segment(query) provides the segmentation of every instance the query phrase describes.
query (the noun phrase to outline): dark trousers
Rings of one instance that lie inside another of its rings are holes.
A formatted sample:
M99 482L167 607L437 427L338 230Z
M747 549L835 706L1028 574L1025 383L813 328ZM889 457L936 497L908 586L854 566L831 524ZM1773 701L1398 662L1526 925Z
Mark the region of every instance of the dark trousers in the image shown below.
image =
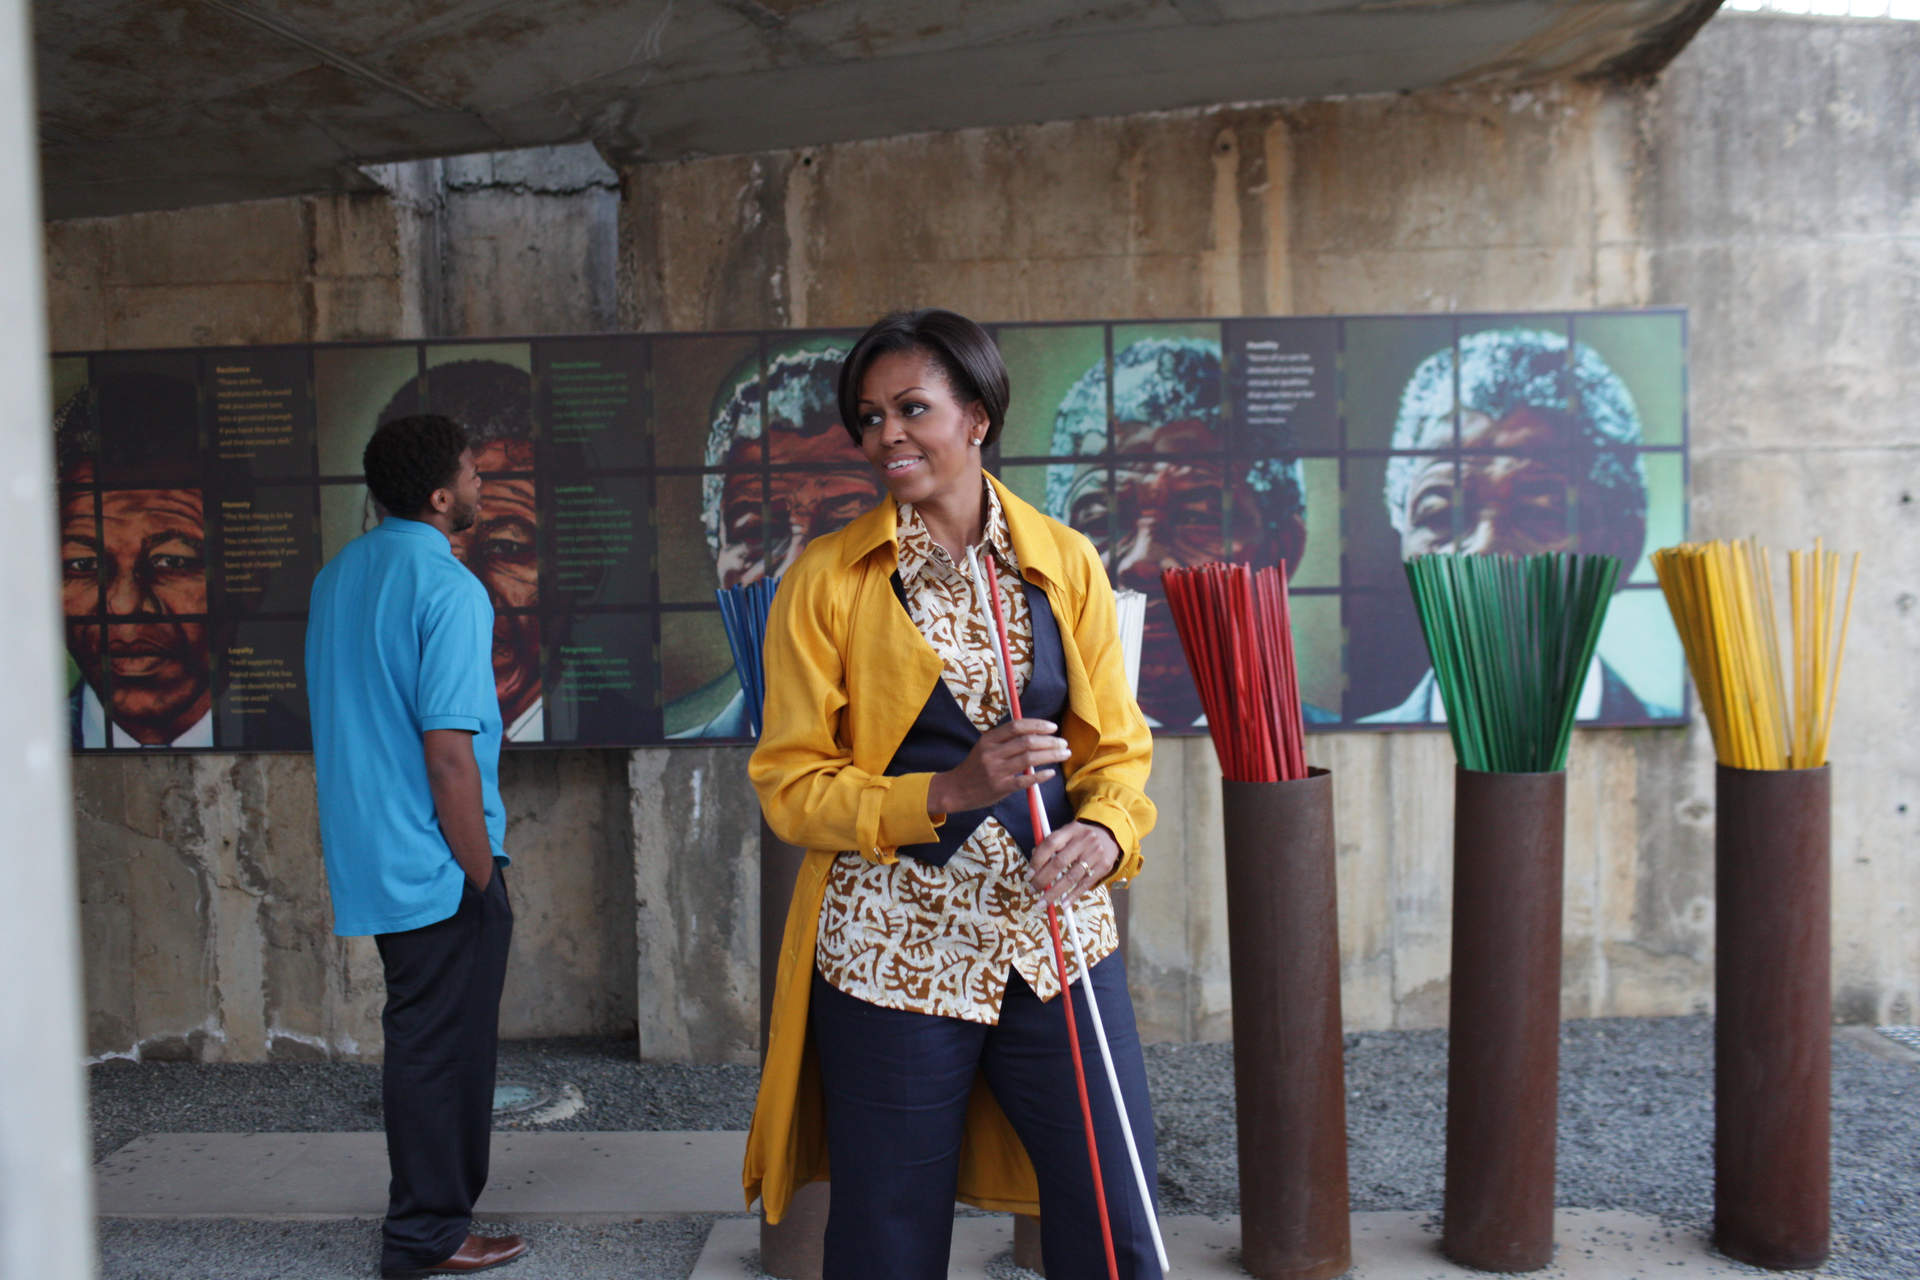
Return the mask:
M382 1269L401 1270L436 1265L459 1248L468 1232L472 1207L487 1183L500 1002L513 920L502 868L497 867L484 893L464 881L460 905L453 916L422 928L375 936L385 971L383 1103L391 1177L389 1207L383 1232Z
M998 1026L885 1009L840 992L815 972L810 1015L825 1091L832 1188L823 1273L825 1280L940 1280L947 1275L961 1138L975 1073L982 1075L1018 1134L1038 1173L1042 1251L1048 1280L1104 1280L1107 1275L1083 1125L1060 1002L1042 1003L1018 973L1010 976ZM1101 1171L1122 1280L1157 1280L1161 1277L1085 1001L1084 984L1076 982L1072 991L1101 1159ZM1149 1186L1156 1178L1153 1130L1144 1066L1121 958L1117 954L1093 966L1092 977Z

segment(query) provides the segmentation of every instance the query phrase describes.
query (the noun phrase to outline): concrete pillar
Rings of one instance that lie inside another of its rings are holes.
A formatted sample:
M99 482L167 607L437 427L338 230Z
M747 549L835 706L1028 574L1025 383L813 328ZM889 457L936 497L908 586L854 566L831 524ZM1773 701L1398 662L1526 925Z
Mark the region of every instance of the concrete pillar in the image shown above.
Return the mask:
M9 552L0 558L0 600L6 603L0 639L0 813L6 817L7 839L0 847L0 972L9 976L0 1003L0 1275L75 1280L94 1274L89 1145L85 1126L75 878L57 598L41 242L28 3L24 0L0 0L0 334L0 336L0 453L8 462L1 474L0 528Z

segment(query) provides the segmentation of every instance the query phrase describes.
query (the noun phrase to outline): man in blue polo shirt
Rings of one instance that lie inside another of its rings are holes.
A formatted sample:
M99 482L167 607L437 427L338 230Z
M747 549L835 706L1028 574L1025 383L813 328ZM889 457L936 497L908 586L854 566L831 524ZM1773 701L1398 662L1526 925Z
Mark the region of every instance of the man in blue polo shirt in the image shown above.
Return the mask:
M504 813L496 784L502 728L491 659L494 614L485 587L453 554L449 537L475 524L482 487L464 429L445 417L419 414L380 426L362 455L366 484L389 517L342 549L317 577L312 591L306 654L321 832L336 935L374 935L385 971L383 1100L391 1176L381 1262L384 1276L476 1272L514 1259L526 1250L521 1238L471 1235L471 1211L487 1180L499 1006L513 921L505 884Z

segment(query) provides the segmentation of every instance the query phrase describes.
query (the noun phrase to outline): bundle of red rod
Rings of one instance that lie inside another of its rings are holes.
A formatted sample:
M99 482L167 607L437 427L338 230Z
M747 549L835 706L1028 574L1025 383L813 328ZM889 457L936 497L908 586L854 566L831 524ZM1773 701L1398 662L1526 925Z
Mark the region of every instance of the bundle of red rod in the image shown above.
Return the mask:
M1302 708L1290 621L1289 599L1284 568L1215 563L1163 571L1162 581L1189 666L1193 673L1224 777L1235 782L1301 780L1307 776Z

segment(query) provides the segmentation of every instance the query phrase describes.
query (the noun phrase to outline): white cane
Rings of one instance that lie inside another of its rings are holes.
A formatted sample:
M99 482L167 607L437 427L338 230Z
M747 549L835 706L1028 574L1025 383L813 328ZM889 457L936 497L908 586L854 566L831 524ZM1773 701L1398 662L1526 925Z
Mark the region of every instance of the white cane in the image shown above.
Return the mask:
M1104 1068L1132 1167L1136 1187L1149 1227L1162 1272L1171 1270L1155 1210L1152 1190L1148 1185L1097 1000L1093 989L1076 913L1069 903L1058 904L1067 924ZM989 581L983 583L974 547L967 552L969 573L994 642L1010 712L1017 701L1009 650L999 623L994 597L990 593L998 587L992 564L988 564ZM1034 797L1032 809L1036 824L1035 845L1052 835L1050 824L1036 784L1028 789ZM1062 991L1062 999L1070 999L1070 993Z

